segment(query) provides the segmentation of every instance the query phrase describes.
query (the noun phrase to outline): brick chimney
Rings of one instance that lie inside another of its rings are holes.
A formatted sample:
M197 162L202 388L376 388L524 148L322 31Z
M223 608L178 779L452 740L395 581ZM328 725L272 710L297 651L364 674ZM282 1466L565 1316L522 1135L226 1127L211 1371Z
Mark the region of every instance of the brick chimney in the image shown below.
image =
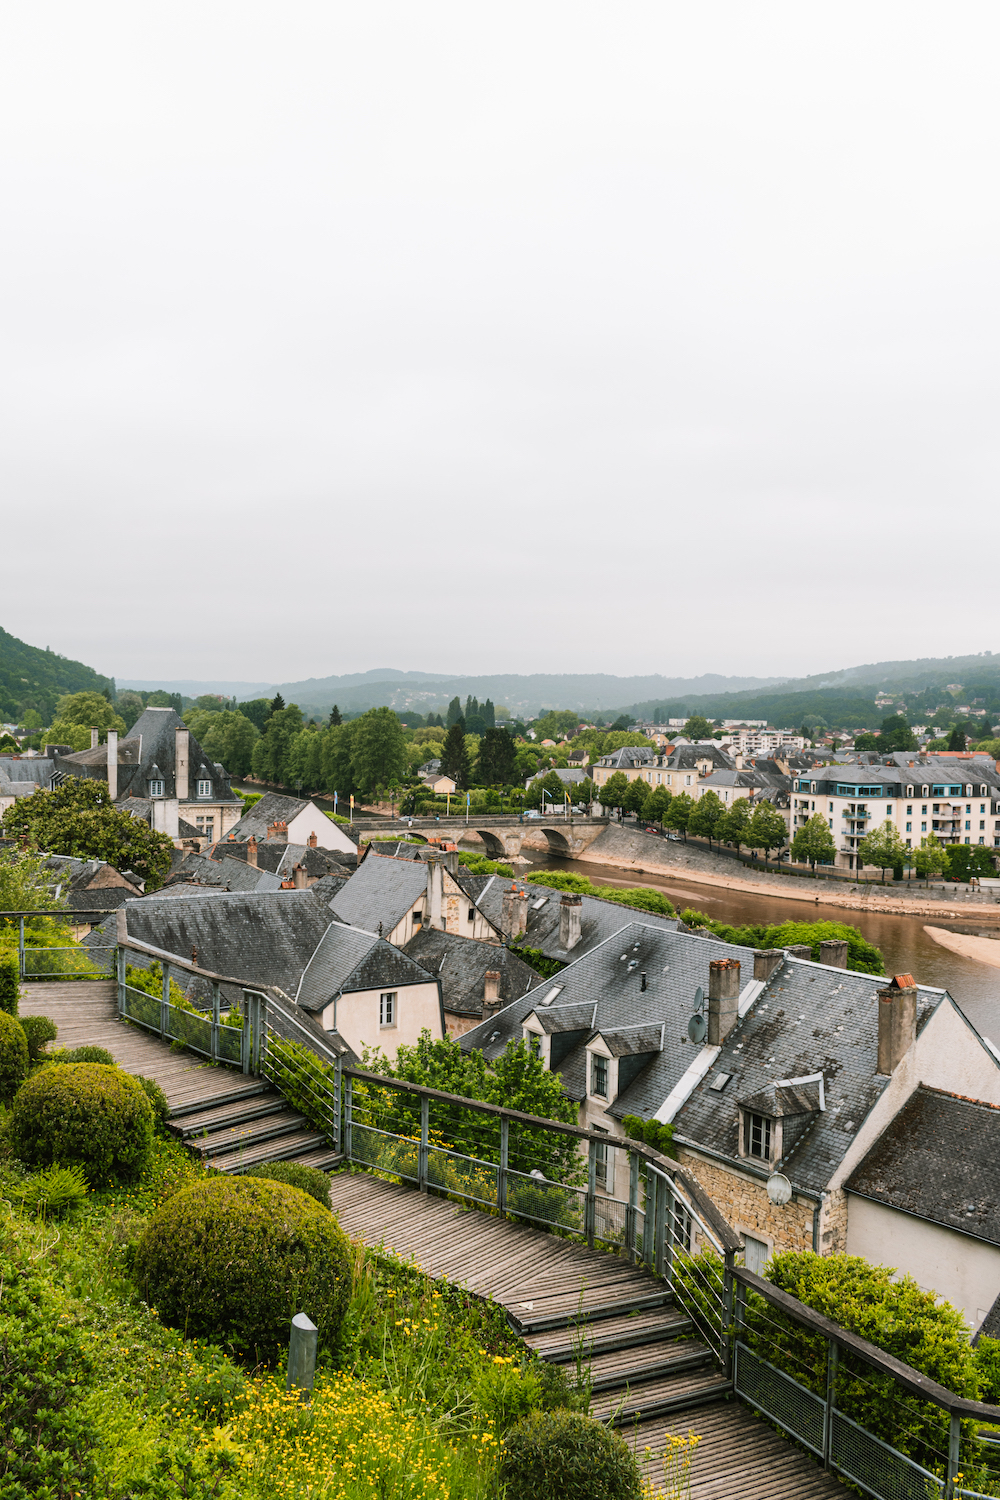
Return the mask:
M753 976L755 980L769 980L779 967L785 955L781 949L770 949L768 950L755 950Z
M741 961L734 959L710 960L709 970L708 1045L720 1046L738 1021L738 1004L740 989Z
M97 748L99 744L99 731L97 727L91 726L90 731L91 739L90 744L90 748L93 749Z
M487 970L484 976L483 1019L493 1014L504 1005L499 992L501 977L501 972L496 970Z
M315 832L311 832L307 842L309 848L317 848L317 836Z
M502 901L501 930L510 940L520 936L526 932L528 899L526 891L512 882L510 889L504 893Z
M287 842L287 823L282 820L276 820L267 826L267 841L282 841Z
M878 1045L877 1072L883 1075L890 1076L916 1039L916 1011L917 985L910 974L895 975L890 984L878 992Z
M560 908L559 943L564 950L570 950L580 941L582 933L582 896L576 893L564 892L561 897Z
M258 866L258 845L255 836L251 835L247 842L247 863L256 869Z
M175 785L177 798L181 801L189 801L189 750L190 732L185 726L178 726L175 730Z
M107 735L107 776L109 797L112 803L117 800L118 792L118 734L116 730L109 729Z
M820 963L833 967L847 970L848 944L846 940L823 940L819 946Z

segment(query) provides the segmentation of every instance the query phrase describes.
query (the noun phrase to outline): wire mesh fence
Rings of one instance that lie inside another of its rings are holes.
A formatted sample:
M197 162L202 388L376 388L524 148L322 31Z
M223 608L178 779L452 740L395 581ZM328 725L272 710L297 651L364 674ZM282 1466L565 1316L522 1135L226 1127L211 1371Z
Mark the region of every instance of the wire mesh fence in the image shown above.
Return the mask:
M19 950L20 976L25 981L107 979L113 971L115 948L77 944L42 946L26 945Z

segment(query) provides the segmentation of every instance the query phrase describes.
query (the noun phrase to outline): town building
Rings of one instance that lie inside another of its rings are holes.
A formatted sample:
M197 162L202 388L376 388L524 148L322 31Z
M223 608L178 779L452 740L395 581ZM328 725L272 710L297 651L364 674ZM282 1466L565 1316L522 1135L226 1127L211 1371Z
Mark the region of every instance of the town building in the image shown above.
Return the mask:
M620 771L629 782L641 778L652 788L663 784L673 795L683 791L695 796L699 779L718 769L733 769L734 761L715 741L694 744L685 743L676 745L670 754L659 755L654 747L638 746L624 747L598 759L590 772L598 794L600 787Z
M226 844L245 843L253 839L258 846L270 842L316 847L350 856L357 856L357 845L342 825L337 823L311 801L268 792L255 803L230 827L225 836Z
M499 943L500 933L459 880L459 862L455 852L429 855L426 860L399 859L376 854L371 846L354 873L333 900L334 916L348 924L375 931L399 948L404 948L416 933L427 926L489 943Z
M508 947L476 940L438 929L420 927L403 951L440 982L447 1034L452 1037L460 1036L531 990L546 982Z

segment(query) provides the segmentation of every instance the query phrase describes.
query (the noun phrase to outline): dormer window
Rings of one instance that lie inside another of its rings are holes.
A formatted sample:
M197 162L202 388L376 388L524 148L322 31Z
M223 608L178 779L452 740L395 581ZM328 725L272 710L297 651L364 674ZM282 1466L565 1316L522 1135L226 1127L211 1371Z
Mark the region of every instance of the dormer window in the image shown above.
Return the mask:
M148 783L149 793L150 797L160 797L164 796L165 786L163 779L150 779Z
M767 1162L771 1161L772 1137L772 1120L766 1116L749 1112L744 1115L744 1150L746 1155Z
M541 1036L537 1033L530 1030L525 1030L525 1038L530 1054L536 1057L540 1057L542 1052L541 1043Z
M212 782L208 779L199 779L196 784L197 792L197 796L201 798L207 798L212 796Z
M593 1096L606 1099L608 1095L608 1059L600 1054L593 1052L591 1070L591 1092Z

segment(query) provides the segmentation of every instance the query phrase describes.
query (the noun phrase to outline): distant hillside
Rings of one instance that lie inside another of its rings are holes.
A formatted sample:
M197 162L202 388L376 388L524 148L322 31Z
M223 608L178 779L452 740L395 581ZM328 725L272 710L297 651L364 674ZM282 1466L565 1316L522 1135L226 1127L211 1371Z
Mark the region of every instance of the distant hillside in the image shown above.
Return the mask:
M0 718L7 722L20 722L27 711L33 708L39 715L44 726L53 720L57 699L66 692L90 691L103 692L112 686L111 680L102 676L85 664L71 660L52 651L31 646L0 629Z

